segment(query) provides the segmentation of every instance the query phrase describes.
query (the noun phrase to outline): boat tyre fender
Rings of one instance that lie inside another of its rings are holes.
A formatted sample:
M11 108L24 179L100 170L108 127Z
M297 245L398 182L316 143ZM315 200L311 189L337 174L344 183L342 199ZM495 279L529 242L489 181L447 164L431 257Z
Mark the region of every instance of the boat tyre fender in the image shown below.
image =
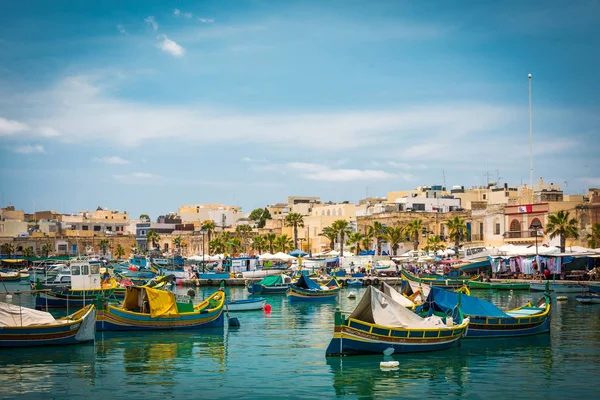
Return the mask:
M236 278L240 278L239 279L243 278L243 274L242 273L238 273L236 276Z
M380 283L378 278L374 278L373 280L373 284L375 285L379 285L379 283Z
M213 282L212 279L208 279L207 281L207 285L212 285Z
M366 279L364 282L365 285L371 285L372 281L371 283L371 279Z
M341 281L341 286L347 286L348 284L347 280L341 280L340 283Z

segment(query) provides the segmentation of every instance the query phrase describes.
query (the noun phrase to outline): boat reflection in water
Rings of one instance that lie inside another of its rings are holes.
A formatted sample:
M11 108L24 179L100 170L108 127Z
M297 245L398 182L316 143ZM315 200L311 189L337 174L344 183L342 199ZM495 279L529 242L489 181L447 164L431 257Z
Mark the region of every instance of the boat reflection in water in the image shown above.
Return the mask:
M414 353L387 356L381 355L373 355L350 357L327 357L326 362L331 371L336 396L398 398L434 398L452 396L478 396L482 393L497 391L497 395L502 393L507 389L501 383L503 370L514 374L516 369L523 378L520 382L511 382L512 389L516 386L524 393L533 380L538 383L551 380L550 373L552 358L549 335L518 338L463 341L460 347L438 352L424 354ZM379 362L397 360L400 364L397 369L389 370L379 369Z

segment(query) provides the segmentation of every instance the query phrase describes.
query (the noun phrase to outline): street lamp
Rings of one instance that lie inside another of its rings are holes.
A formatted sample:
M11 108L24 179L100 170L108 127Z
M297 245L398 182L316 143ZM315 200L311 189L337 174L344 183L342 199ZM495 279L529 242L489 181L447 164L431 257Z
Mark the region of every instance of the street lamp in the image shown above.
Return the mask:
M538 264L538 269L539 267L538 254L538 243L537 239L538 235L538 231L542 228L542 226L538 219L534 219L534 220L529 227L529 229L534 236L535 238L536 258L536 264Z

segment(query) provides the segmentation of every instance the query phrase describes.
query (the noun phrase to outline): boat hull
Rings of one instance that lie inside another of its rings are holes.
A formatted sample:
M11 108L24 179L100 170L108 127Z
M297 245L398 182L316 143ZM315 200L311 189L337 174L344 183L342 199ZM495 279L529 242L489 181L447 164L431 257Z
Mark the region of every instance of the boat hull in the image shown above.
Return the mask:
M359 288L363 286L363 281L361 280L351 281L349 280L346 282L348 287L350 287Z
M489 338L510 337L535 335L550 332L550 314L543 316L533 317L526 319L521 318L517 319L510 318L505 321L501 319L492 319L486 323L485 319L472 318L469 324L469 328L465 337L468 338ZM496 323L492 323L497 321L504 322L504 324Z
M233 300L226 305L228 311L247 311L262 310L266 303L266 299L262 298L256 298L258 299L238 300Z
M411 274L404 270L402 270L402 277L406 280L423 283L433 286L449 288L459 288L469 283L471 278L446 278L442 277L436 278L428 277L430 278L421 278Z
M571 284L563 284L549 283L549 291L556 293L581 293L588 290L585 285ZM546 283L530 283L530 289L534 291L546 291Z
M289 284L278 286L271 286L273 287L265 286L257 283L253 283L247 286L248 292L252 294L285 294L290 286Z
M125 299L125 289L90 290L86 291L84 296L82 291L53 291L42 293L35 299L35 308L38 309L54 308L77 307L82 307L86 305L94 303L98 297L109 298L117 300Z
M329 301L336 300L338 295L340 291L340 288L330 290L326 290L314 291L304 290L291 286L286 294L290 301L312 301L316 302L323 301Z
M576 300L580 303L585 304L600 304L600 295L595 295L593 296L576 296Z
M469 289L476 289L499 290L530 290L530 283L522 283L500 282L490 282L470 281L468 284Z

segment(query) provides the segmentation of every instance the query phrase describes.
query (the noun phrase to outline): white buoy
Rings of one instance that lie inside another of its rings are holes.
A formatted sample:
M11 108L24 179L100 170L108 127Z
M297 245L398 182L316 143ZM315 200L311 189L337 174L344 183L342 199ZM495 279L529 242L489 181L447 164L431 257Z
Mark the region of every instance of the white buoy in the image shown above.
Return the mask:
M350 291L352 292L349 292L347 296L349 299L353 299L356 298L356 293L354 291Z
M7 300L9 300L13 298L14 297L10 294L7 294L6 297Z
M556 299L558 301L564 301L568 300L568 297L566 296L557 296Z
M384 362L380 362L380 368L383 369L398 368L399 366L399 362L397 361L382 361Z

